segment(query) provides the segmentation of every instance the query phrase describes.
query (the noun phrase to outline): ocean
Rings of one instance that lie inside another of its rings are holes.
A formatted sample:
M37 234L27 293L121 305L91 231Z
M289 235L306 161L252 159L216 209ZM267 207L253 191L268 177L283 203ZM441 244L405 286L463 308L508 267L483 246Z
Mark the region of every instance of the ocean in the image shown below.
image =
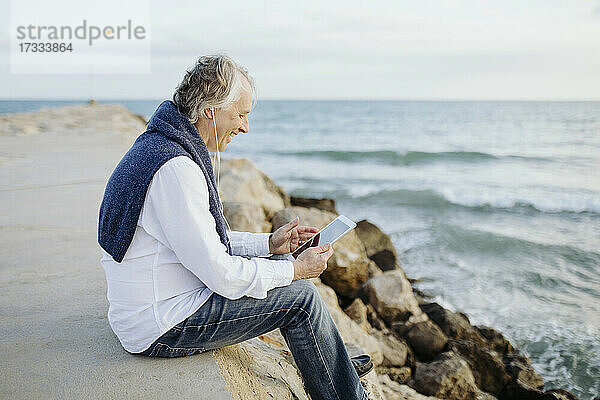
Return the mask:
M294 101L265 101L260 101L250 115L251 134L236 136L222 157L247 157L291 195L335 198L339 212L354 220L369 219L390 235L399 253L400 263L410 277L419 279L418 288L449 309L467 312L473 324L484 324L498 329L528 355L546 382L546 388L562 387L587 400L600 394L600 102ZM0 113L36 110L41 107L83 103L75 101L0 101ZM135 113L149 117L160 101L119 101Z

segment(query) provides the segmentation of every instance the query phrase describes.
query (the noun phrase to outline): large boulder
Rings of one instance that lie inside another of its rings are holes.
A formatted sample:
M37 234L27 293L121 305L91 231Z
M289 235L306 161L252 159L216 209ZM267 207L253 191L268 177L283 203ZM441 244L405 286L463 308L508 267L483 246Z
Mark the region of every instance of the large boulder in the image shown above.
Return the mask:
M278 211L290 205L289 197L282 188L278 186L267 176L255 167L253 163L246 159L230 159L223 162L221 167L219 193L222 202L228 201L242 203L248 203L262 207L266 215L268 220Z
M431 320L435 322L448 337L456 339L466 339L479 344L486 344L485 340L478 330L470 324L468 317L464 314L450 311L444 308L437 303L430 303L420 305L421 310L426 313Z
M409 382L412 376L412 371L410 367L385 367L381 366L376 368L377 373L381 376L383 374L387 375L392 380L401 384L405 384Z
M292 206L296 206L308 208L314 207L319 209L337 214L335 203L335 200L327 198L311 198L297 197L291 196L290 201Z
M322 282L334 288L337 293L346 297L355 298L358 290L368 278L368 266L371 262L366 255L364 247L353 230L351 231L333 245L334 253L328 262L328 266L321 276ZM313 226L320 229L336 218L336 214L314 208L305 208L293 206L277 211L272 219L273 231L298 216L302 225Z
M362 220L357 223L356 231L359 238L363 243L368 257L374 261L383 271L391 270L399 268L397 252L389 236L379 229L377 226L366 220Z
M544 386L543 378L535 371L531 365L529 358L517 352L504 354L503 360L507 373L511 376L511 380L505 387L499 397L503 400L525 400L552 399L551 395L547 395L543 392Z
M370 325L374 328L380 331L385 331L388 329L384 322L378 315L376 311L372 305L370 304L366 304L367 310L367 319Z
M507 383L510 381L511 377L506 371L500 355L494 351L467 340L460 340L450 339L447 345L447 349L452 351L466 360L470 367L478 386L485 391L497 396L501 393Z
M419 392L427 395L449 400L476 400L479 392L468 364L462 358L451 352L441 354L434 362L429 364L417 363L416 365L413 384L415 389Z
M514 351L512 344L498 331L490 327L481 325L476 327L482 337L484 337L487 342L488 346L492 349L501 354L510 353Z
M384 332L373 329L371 334L378 340L383 354L383 361L381 365L385 367L401 367L410 364L412 361L412 352L405 341L397 338L389 332Z
M379 387L384 394L387 400L439 400L435 397L426 396L417 392L412 388L406 385L397 382L393 380L386 374L380 374L379 377Z
M551 389L544 392L548 395L553 395L556 399L557 400L578 400L578 397L572 393L564 389Z
M226 388L236 400L276 398L274 399L299 399L310 400L303 387L302 380L283 338L277 330L266 335L243 342L237 345L225 347L214 351L214 357L218 364L220 373L227 383Z
M387 271L368 280L361 290L361 296L364 301L372 305L380 317L389 325L396 321L406 321L412 316L418 316L422 314L416 299L413 294L411 285L404 275L402 271L397 270Z
M266 215L263 208L260 205L249 203L232 202L226 201L223 205L224 214L232 230L247 232L271 232L271 223L266 219Z
M367 332L371 328L367 318L367 308L360 298L355 298L350 305L345 308L344 311L350 318L360 326Z
M498 400L496 397L489 393L479 390L477 396L477 400Z
M448 339L436 324L429 320L425 320L409 325L403 336L404 336L419 359L425 361L430 361L443 351Z
M540 374L535 371L528 357L518 352L515 352L504 355L503 360L506 370L515 382L517 380L526 384L527 385L536 389L543 389L544 385L544 381Z

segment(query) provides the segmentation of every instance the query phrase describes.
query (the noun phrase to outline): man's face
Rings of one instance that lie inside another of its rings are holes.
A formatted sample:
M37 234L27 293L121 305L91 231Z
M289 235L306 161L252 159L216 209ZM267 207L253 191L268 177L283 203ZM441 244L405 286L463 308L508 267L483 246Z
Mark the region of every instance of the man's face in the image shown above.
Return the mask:
M241 132L246 133L249 131L249 123L247 117L251 110L252 102L252 93L243 89L240 99L236 102L228 109L215 109L215 119L217 127L217 139L219 146L218 150L223 152L235 136ZM217 151L216 145L209 146L209 151ZM214 142L214 130L212 134L213 138L210 142Z

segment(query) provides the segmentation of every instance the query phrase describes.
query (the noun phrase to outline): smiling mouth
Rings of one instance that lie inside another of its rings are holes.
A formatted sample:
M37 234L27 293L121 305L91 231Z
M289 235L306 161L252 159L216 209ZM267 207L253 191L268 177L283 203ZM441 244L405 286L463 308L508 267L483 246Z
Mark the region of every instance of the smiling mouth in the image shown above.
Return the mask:
M229 135L231 138L232 138L238 134L234 132L230 132Z

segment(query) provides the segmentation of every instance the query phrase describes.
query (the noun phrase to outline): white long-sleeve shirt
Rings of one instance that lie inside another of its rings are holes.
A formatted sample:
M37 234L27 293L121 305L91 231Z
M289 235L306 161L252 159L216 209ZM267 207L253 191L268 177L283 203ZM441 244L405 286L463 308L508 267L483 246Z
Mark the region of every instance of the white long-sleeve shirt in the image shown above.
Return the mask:
M199 166L186 156L172 158L156 172L148 189L133 239L121 263L115 262L111 256L103 250L101 264L105 271L108 285L107 296L109 303L108 319L111 327L125 349L133 353L143 352L164 333L199 309L214 292L230 299L237 299L244 296L264 299L270 289L291 284L294 275L293 264L289 261L271 260L263 258L245 258L240 256L259 257L269 255L268 233L228 232L234 256L227 254L226 248L221 242L215 227L215 221L209 210L209 199L207 183Z

